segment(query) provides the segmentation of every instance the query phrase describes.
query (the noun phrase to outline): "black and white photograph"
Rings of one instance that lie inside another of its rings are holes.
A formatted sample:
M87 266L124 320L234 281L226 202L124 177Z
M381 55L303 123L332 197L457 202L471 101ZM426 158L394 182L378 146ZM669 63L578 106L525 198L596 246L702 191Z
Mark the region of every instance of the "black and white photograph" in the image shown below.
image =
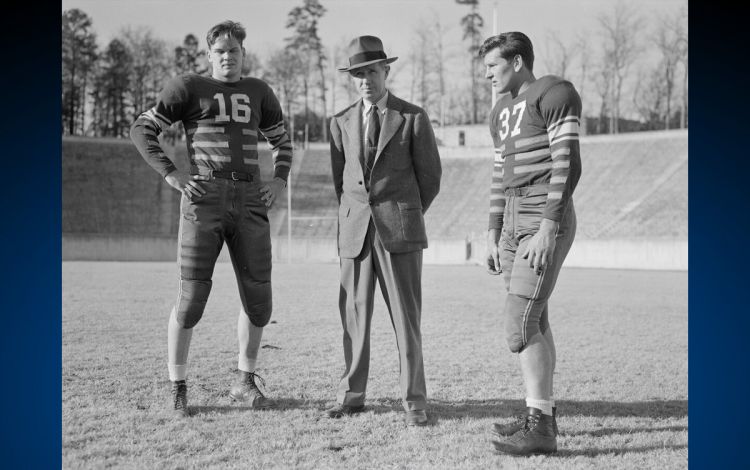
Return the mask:
M595 469L688 468L688 0L61 0L61 88L62 468L284 469Z

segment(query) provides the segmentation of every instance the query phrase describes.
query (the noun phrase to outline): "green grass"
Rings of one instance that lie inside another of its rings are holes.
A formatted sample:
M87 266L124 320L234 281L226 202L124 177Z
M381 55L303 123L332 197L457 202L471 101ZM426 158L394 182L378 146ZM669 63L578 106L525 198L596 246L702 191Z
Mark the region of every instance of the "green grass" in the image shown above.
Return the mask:
M499 279L488 276L477 266L424 266L423 336L430 426L416 429L405 428L398 390L398 365L394 335L382 300L375 304L367 413L340 421L321 418L321 411L333 403L335 388L343 368L340 321L337 310L338 265L274 265L274 315L264 335L258 372L267 380L267 394L280 402L279 410L258 412L232 404L227 394L236 362L235 326L239 300L230 263L217 264L211 297L204 316L193 335L189 377L189 399L193 414L188 420L175 420L166 411L170 395L166 371L166 322L177 288L177 269L174 263L97 263L63 262L63 461L64 468L548 468L685 468L687 464L687 273L564 269L551 302L551 320L559 354L555 382L560 431L556 456L523 458L494 455L487 432L493 422L505 422L522 407L524 394L516 358L507 350L502 335L501 309L505 295Z

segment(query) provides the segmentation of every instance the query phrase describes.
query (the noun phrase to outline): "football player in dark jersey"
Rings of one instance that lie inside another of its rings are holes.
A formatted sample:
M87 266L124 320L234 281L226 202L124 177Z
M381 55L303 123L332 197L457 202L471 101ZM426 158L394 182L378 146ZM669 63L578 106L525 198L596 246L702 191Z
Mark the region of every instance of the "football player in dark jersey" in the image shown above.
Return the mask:
M271 284L271 246L268 210L285 188L292 160L292 146L284 127L281 107L271 88L259 79L241 77L245 52L242 43L246 36L244 28L238 23L227 21L212 27L207 33L208 55L212 70L211 77L188 74L174 78L164 87L155 106L138 117L131 129L131 138L144 158L169 184L182 193L178 249L180 276L179 293L168 323L168 365L175 414L188 417L186 380L188 352L193 329L202 316L210 291L215 263L223 244L227 244L238 283L242 306L238 318L239 355L237 380L231 388L230 395L234 400L248 401L253 408L268 408L274 405L257 387L255 369L263 328L268 322L272 313ZM184 124L190 165L189 171L177 169L159 145L158 135L177 120ZM267 183L261 182L258 161L259 132L267 139L273 150L274 162L274 179Z
M572 197L581 173L579 146L580 97L571 83L559 77L547 76L536 79L533 73L534 52L530 39L521 32L508 32L488 38L478 51L486 66L486 77L501 96L490 114L490 130L494 143L494 163L490 199L487 265L491 274L503 274L508 294L504 308L506 339L510 350L518 355L526 393L527 411L511 424L495 424L492 431L498 439L492 442L499 452L523 455L557 451L556 409L553 396L553 376L556 358L555 347L549 322L548 302L561 267L575 236L576 218Z

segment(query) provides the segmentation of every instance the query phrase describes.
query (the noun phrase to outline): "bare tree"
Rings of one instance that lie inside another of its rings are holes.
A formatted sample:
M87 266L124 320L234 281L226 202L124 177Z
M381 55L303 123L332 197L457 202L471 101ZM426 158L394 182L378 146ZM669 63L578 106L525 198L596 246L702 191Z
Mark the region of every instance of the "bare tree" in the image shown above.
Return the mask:
M656 30L654 37L654 42L661 54L660 69L664 87L664 103L665 107L663 116L665 128L669 130L673 114L672 102L677 82L678 67L687 51L685 43L687 24L683 22L682 12L678 11L675 15L658 15Z
M178 74L191 73L203 74L209 71L208 64L206 58L206 51L200 49L199 42L196 36L192 34L188 34L184 39L182 45L176 47L174 52L175 68Z
M303 67L303 62L298 54L286 49L278 49L272 53L266 64L265 71L263 75L263 79L274 85L274 89L279 93L285 116L289 122L290 135L294 136L294 116L292 113L292 109L295 104L300 91L300 83L298 79L299 70Z
M559 35L556 31L548 31L547 35L546 46L547 53L544 61L549 73L563 78L568 79L568 69L575 55L575 45L565 45Z
M337 70L333 72L336 78L333 80L335 84L333 92L335 96L340 91L344 92L345 96L345 102L347 105L357 100L358 94L353 82L348 73L342 73ZM342 65L347 63L348 55L348 47L350 40L349 38L341 38L338 43L333 49L334 58L340 58L338 59L334 59L334 63L338 60ZM334 107L333 112L337 111Z
M611 110L611 121L610 132L619 133L619 122L621 114L621 102L624 83L630 67L637 58L641 48L637 41L638 35L643 26L643 18L637 15L633 5L618 2L609 16L602 14L598 16L598 21L601 27L604 41L603 46L604 50L603 59L607 65L612 82L609 87L610 94L609 98Z
M430 77L432 62L431 58L432 40L432 32L429 26L424 20L414 26L412 35L413 39L411 42L412 46L410 53L409 61L412 69L410 90L411 92L410 101L415 102L420 106L424 108L428 107L428 102L433 94L430 81Z
M664 125L663 122L664 109L667 101L667 86L662 75L662 68L658 66L649 70L640 70L633 96L633 103L635 108L640 115L642 119L646 124L646 129L650 130L659 129Z
M611 111L609 105L611 94L611 87L613 82L610 61L604 60L596 67L592 77L597 94L600 99L600 103L597 121L596 133L600 134L607 132L611 132L610 124L606 124L611 115Z
M263 74L262 69L262 64L258 56L254 53L246 49L245 57L243 61L242 68L242 75L246 77L249 76L260 76Z
M682 6L676 16L674 21L675 29L675 34L677 38L678 50L678 62L682 64L683 80L680 119L680 128L686 128L687 124L688 102L688 13L687 6Z
M120 137L125 137L132 121L132 113L128 101L133 59L127 47L118 39L113 39L100 57L99 72L95 82L96 121L97 135Z
M455 0L459 4L471 5L471 12L464 16L461 20L461 24L464 31L463 40L469 39L470 43L468 50L470 54L471 103L472 117L471 123L475 124L479 122L478 117L478 102L479 100L476 79L479 60L477 53L479 49L482 35L482 29L484 25L484 20L477 11L479 0Z
M94 69L97 56L96 36L92 29L92 21L86 13L78 9L71 9L63 12L62 19L62 98L63 130L69 134L84 133L84 118L86 111L85 107L88 83Z
M136 28L126 28L120 33L120 38L132 58L132 64L129 88L131 95L131 101L136 113L141 112L154 106L161 86L165 78L169 76L170 64L169 49L164 41L155 37L152 29L143 26Z
M443 37L445 32L439 19L436 14L434 26L436 37L435 45L436 49L436 65L435 69L438 79L438 88L440 100L439 105L440 126L443 127L445 124L445 96L446 92L445 81L445 55L443 41Z
M295 33L292 37L286 39L287 43L287 50L297 52L306 57L307 72L303 80L303 85L305 96L305 120L309 121L309 104L308 100L311 68L315 67L319 75L318 80L323 111L321 115L323 120L321 130L323 141L327 141L327 127L326 123L327 115L325 68L326 55L320 38L318 34L318 25L326 10L318 0L304 0L303 5L293 8L288 15L286 28L293 29Z
M445 56L443 43L444 30L436 14L433 19L424 19L415 25L412 34L411 47L409 54L408 62L411 69L410 94L410 101L414 102L426 110L429 115L434 118L440 117L441 123L444 111L446 87L445 80Z
M579 77L576 84L581 99L584 100L586 85L589 79L589 73L591 66L591 55L590 38L586 32L579 32L576 38L575 46L574 46L577 51L578 61L578 66L580 70Z

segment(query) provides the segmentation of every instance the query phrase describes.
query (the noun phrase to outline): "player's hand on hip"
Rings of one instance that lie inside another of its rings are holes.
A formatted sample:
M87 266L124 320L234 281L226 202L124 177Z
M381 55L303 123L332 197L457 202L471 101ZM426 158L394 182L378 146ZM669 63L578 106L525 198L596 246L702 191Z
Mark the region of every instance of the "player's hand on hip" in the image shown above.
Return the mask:
M265 184L259 190L261 194L261 199L265 204L269 208L273 207L272 206L281 194L286 186L286 182L282 178L275 177L273 180Z
M538 232L532 236L522 255L523 258L528 260L529 265L537 274L541 274L546 267L550 264L554 251L556 243L555 239L559 223L548 219L543 219Z
M205 189L200 185L199 181L205 181L209 179L209 176L205 175L192 175L183 170L176 170L166 175L165 180L169 184L190 199L200 197L206 193Z
M501 231L498 229L489 229L487 237L487 243L486 264L487 272L492 275L498 275L502 273L502 268L499 259L499 235Z

